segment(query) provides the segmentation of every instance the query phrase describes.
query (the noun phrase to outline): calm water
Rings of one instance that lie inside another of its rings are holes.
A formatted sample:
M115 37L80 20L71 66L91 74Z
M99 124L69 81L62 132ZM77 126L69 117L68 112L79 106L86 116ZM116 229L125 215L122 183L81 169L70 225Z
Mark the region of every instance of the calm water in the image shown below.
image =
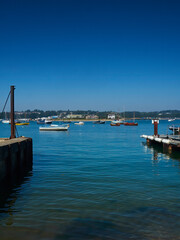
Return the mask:
M108 124L102 125L94 125L90 122L81 127L71 124L68 132L39 132L37 123L32 123L28 126L18 126L19 135L33 137L34 157L33 171L29 173L21 184L13 187L0 210L0 240L23 239L54 239L93 239L97 240L104 239L142 239L149 240L180 239L180 154L169 156L162 153L161 149L147 147L140 135L153 133L153 126L150 121L139 121L139 127L130 127L126 126L112 127ZM9 137L10 126L0 123L0 137ZM168 121L161 121L159 127L159 133L167 133ZM0 196L1 200L6 196Z

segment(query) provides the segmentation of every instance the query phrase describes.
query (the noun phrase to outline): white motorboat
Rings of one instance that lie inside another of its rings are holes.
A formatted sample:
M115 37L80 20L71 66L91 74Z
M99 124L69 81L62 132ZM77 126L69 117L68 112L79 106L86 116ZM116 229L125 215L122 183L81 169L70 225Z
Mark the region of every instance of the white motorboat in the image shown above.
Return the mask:
M2 120L2 123L5 124L10 124L10 121L8 120Z
M115 120L110 123L117 124L117 123L120 124L118 123L122 124L125 122L122 120Z
M45 124L52 124L52 120L45 119Z
M168 119L169 122L175 121L177 119L175 118L173 119Z
M179 134L180 132L180 126L173 126L175 125L171 126L170 125L169 130L172 130L174 134Z
M73 123L76 125L84 125L84 122L79 122L77 123Z
M52 125L45 127L39 127L39 130L42 131L67 131L69 127L69 125L56 125L52 124Z

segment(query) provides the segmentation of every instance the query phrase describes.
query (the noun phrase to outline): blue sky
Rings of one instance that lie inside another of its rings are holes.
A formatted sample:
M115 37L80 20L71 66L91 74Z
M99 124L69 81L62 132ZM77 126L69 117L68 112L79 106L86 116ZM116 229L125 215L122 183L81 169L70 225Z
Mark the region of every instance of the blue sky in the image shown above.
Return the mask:
M179 109L180 99L179 95L180 79L180 1L168 0L155 0L65 0L0 0L0 89L0 107L2 109L11 84L16 86L15 99L15 110L37 109L52 110L68 109L75 110L79 109L90 110L136 111L148 111L172 109Z

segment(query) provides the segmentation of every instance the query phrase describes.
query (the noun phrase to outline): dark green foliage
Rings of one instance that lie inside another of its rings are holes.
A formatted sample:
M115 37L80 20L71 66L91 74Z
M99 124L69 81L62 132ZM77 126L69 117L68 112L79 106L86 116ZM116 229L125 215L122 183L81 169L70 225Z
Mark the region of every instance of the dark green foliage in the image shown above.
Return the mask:
M66 117L69 113L76 114L80 114L84 116L84 118L88 115L96 115L101 119L106 119L109 113L110 114L114 114L116 115L116 119L119 118L128 118L132 118L135 114L135 118L143 119L152 118L180 118L180 110L172 110L148 112L136 112L138 111L132 112L134 111L121 112L103 111L103 112L88 110L87 111L83 110L78 110L74 111L68 110L67 111L61 110L56 111L54 110L45 111L37 109L36 109L32 111L28 109L27 111L15 112L16 118L31 118L31 119L44 117L53 116L60 116L60 118L62 118ZM5 117L5 113L0 113L0 119L4 119ZM8 111L6 114L7 118L9 118L10 114Z

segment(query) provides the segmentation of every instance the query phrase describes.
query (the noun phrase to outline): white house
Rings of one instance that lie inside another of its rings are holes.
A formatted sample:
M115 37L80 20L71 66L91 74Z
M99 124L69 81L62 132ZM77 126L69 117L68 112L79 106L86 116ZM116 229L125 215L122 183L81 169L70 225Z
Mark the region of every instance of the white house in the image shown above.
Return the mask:
M109 114L108 117L108 119L110 119L114 120L115 118L115 114Z

